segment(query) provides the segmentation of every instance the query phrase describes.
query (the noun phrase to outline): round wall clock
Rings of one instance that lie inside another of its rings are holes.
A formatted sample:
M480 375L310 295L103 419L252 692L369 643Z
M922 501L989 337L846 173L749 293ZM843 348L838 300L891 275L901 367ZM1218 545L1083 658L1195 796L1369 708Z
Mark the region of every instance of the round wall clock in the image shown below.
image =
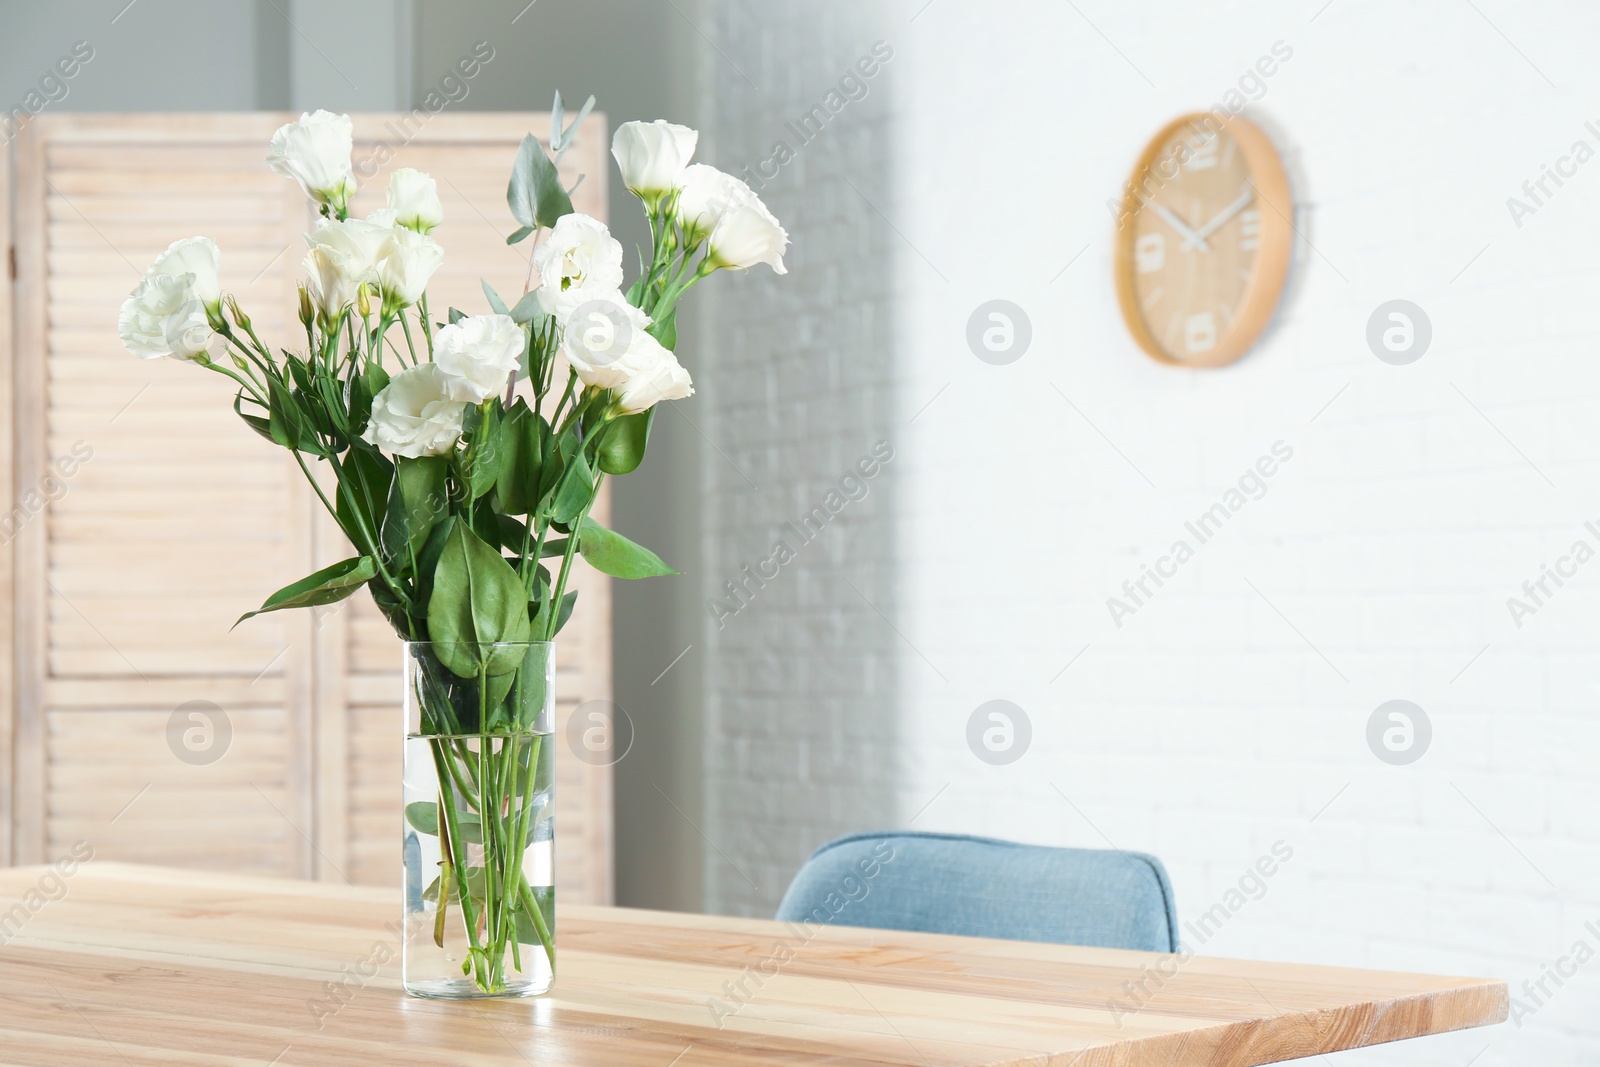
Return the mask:
M1195 113L1172 121L1151 140L1139 159L1121 203L1114 258L1118 301L1129 330L1144 351L1161 362L1188 367L1216 367L1233 362L1246 352L1269 323L1284 286L1292 247L1292 206L1286 173L1271 141L1260 128L1238 115L1223 123L1212 113Z

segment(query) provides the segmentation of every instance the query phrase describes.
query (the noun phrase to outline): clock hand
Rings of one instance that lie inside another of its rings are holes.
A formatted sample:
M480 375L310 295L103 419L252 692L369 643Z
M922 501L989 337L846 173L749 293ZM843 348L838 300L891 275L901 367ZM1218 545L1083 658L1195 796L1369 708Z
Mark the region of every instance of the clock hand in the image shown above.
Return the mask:
M1247 188L1233 203L1223 209L1210 221L1196 231L1191 238L1186 239L1186 245L1197 240L1203 243L1204 239L1228 222L1235 215L1250 203L1254 197L1254 189Z
M1185 247L1192 245L1203 250L1209 250L1203 235L1196 233L1173 213L1155 200L1148 200L1143 202L1181 235L1185 238L1184 243Z

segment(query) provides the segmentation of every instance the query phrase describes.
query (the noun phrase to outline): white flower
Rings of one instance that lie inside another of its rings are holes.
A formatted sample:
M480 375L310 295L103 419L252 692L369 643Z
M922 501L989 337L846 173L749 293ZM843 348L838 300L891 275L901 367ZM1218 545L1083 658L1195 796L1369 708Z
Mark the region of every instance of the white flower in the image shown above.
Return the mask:
M267 159L268 166L275 172L296 179L306 193L319 203L342 209L357 189L350 158L353 144L352 122L348 115L336 115L319 109L279 128L272 138Z
M443 209L438 194L436 181L427 173L411 168L400 168L392 172L386 194L388 208L394 211L399 225L426 234L443 221Z
M646 344L640 344L637 351L629 354L628 360L630 373L627 381L614 390L622 413L634 414L648 410L660 401L682 399L693 395L691 378L673 354L647 334L643 334Z
M541 278L538 301L545 314L555 314L558 296L571 290L586 289L601 293L619 289L623 282L622 245L611 237L604 223L579 213L569 213L559 219L547 238L534 253L534 264Z
M160 273L149 270L121 307L118 324L119 336L130 353L142 359L153 359L168 356L182 360L190 359L204 351L212 333L202 303L192 290L193 274L172 275Z
M692 242L697 243L709 235L724 212L739 196L754 194L744 182L709 165L692 163L685 171L685 182L677 203L677 217Z
M440 245L428 235L397 227L380 248L377 273L386 311L391 311L414 304L419 300L433 275L443 262L444 252Z
M439 330L434 341L434 365L446 376L449 395L457 401L480 402L498 394L504 389L512 372L516 370L525 351L527 338L520 326L507 315L490 314L469 316Z
M361 284L380 284L378 262L392 241L395 231L368 221L350 219L343 221L325 221L306 237L310 249L302 262L311 279L310 293L327 320L335 319L342 309L355 301Z
M585 385L609 389L622 385L631 377L630 358L660 345L646 331L651 322L650 316L628 303L621 291L599 293L580 290L567 292L559 299L556 316L562 330L564 350L570 365Z
M652 122L629 121L619 126L613 138L612 153L619 167L625 187L643 199L651 201L683 185L684 171L696 148L698 131L660 119Z
M424 363L400 372L374 397L371 417L363 439L381 449L408 458L449 453L461 435L465 403L448 396L449 378L435 363Z
M389 229L395 228L398 224L398 213L393 209L386 207L375 209L367 215L365 221L374 225Z
M176 276L187 274L192 275L191 287L194 296L213 309L219 307L221 295L219 272L220 250L215 241L207 237L191 237L174 242L150 267L148 273Z
M318 245L312 248L303 259L303 265L309 277L307 289L326 324L335 320L344 309L355 301L361 281L349 268L348 259L327 246Z
M344 221L321 220L316 228L304 236L310 247L326 246L349 260L352 271L362 280L373 281L376 277L377 264L394 232L394 227L369 220L349 219Z
M779 274L787 273L781 258L789 242L787 233L760 199L742 183L738 183L740 188L728 187L730 198L718 217L708 239L707 257L713 266L719 268L747 268L759 263L767 263Z

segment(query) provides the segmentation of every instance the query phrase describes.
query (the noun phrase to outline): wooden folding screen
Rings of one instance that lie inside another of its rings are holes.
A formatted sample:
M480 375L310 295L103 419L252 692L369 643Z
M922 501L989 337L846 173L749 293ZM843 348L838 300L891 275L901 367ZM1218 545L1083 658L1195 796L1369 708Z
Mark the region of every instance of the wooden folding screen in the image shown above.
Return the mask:
M142 362L120 350L116 310L147 264L173 239L203 233L221 244L224 289L239 296L266 341L295 347L294 291L313 213L297 185L265 169L266 142L286 114L41 116L16 142L15 316L12 403L10 519L0 520L15 597L0 745L13 770L0 847L16 863L47 861L83 839L100 857L384 884L398 879L400 752L399 643L364 593L328 610L258 616L229 631L235 618L275 588L350 553L287 455L253 435L232 413L226 379L170 360ZM547 114L357 116L355 161L363 185L353 215L381 206L388 171L413 165L437 177L447 220L435 233L447 258L429 293L436 309L485 310L480 276L514 299L524 290L529 245L505 246L512 223L503 194L510 164L523 133L549 134ZM604 902L611 896L610 772L574 759L558 746L558 876L564 899ZM580 701L610 698L610 595L604 578L586 569L579 577L580 609L559 642L559 726ZM561 167L579 210L603 218L606 153L604 119L591 115Z

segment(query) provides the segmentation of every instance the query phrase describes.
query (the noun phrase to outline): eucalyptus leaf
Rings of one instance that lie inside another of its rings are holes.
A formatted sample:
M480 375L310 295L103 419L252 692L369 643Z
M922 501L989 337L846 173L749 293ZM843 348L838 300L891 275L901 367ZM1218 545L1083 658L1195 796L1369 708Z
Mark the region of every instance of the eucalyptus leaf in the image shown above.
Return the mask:
M496 314L509 315L510 313L504 301L487 281L480 279L480 285L491 308Z
M535 227L529 226L521 226L506 237L505 242L508 246L520 243L535 232Z
M552 227L563 216L573 212L570 198L560 184L558 172L538 140L530 132L521 142L513 167L507 193L507 201L514 218L525 227Z
M541 313L538 290L532 290L522 296L509 313L515 322L522 324L529 323Z
M599 571L613 577L631 579L670 575L680 573L664 563L655 553L586 517L580 529L579 551L587 561Z
M345 560L322 569L274 593L268 597L261 608L244 614L234 625L260 614L284 609L317 606L338 602L351 595L377 574L375 562L370 556L360 556Z

